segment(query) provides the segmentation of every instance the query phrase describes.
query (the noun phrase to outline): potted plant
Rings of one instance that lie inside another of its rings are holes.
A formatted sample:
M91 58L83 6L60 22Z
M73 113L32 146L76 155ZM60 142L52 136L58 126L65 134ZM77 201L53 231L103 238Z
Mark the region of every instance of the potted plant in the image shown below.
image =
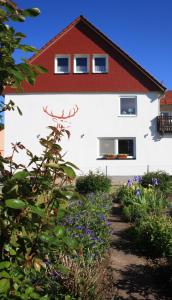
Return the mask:
M116 155L112 153L113 154L109 153L111 154L105 154L104 153L103 158L110 160L112 160L116 158Z
M129 155L125 153L121 153L117 155L117 158L120 159L126 159L128 156Z

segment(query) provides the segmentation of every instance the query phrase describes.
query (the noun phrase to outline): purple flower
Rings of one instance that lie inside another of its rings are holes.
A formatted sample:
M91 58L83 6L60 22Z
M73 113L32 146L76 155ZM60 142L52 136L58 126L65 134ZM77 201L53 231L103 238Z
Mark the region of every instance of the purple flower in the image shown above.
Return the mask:
M81 226L76 226L75 229L80 230L82 230L83 227Z
M104 214L102 214L101 213L100 218L103 222L104 220L105 222L106 218Z
M159 182L157 178L152 178L152 185L155 186L159 185Z
M128 187L131 187L133 183L132 179L129 179L127 183Z
M91 235L92 234L92 230L88 229L86 229L85 232L87 235Z
M134 181L138 183L141 183L142 181L142 177L140 176L134 176Z
M107 221L106 224L107 226L111 226L111 222Z
M140 197L141 195L141 190L140 189L136 189L135 193L136 197Z

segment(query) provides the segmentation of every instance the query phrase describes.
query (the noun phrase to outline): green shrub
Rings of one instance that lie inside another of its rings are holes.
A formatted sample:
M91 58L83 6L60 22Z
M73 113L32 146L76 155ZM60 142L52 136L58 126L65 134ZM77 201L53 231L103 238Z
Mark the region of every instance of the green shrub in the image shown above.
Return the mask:
M158 190L166 194L166 195L170 192L171 186L171 179L169 174L164 171L159 171L155 172L149 172L144 175L143 174L142 181L142 186L146 187L153 186Z
M117 196L121 203L123 207L123 211L126 218L130 221L138 222L140 218L142 218L148 214L154 214L159 215L163 214L164 210L167 206L168 203L162 193L158 193L153 187L145 188L139 183L138 182L129 180L128 185L122 186L118 191Z
M142 248L143 248L148 251L150 255L157 256L165 256L167 257L172 256L172 222L171 218L168 217L164 215L164 216L149 215L145 218L138 224L134 227L134 232L136 240Z
M97 172L95 173L91 171L87 174L89 175L80 176L77 178L76 183L76 190L82 194L94 193L99 192L107 192L109 191L111 186L111 182L109 178L107 178L103 173Z

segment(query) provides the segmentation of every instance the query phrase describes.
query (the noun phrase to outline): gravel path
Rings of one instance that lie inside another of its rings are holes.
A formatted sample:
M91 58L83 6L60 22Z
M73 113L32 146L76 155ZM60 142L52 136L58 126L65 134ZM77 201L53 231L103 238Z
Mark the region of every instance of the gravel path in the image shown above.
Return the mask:
M160 272L151 261L142 256L137 253L134 243L130 238L126 231L130 228L130 224L125 221L122 214L120 206L118 203L114 203L112 214L110 220L112 224L112 237L110 253L110 262L112 270L113 276L114 295L116 295L116 299L121 299L140 300L144 299L151 300L168 300L172 299L172 296L169 296L165 286L164 285L164 278L159 277L163 277L162 270Z

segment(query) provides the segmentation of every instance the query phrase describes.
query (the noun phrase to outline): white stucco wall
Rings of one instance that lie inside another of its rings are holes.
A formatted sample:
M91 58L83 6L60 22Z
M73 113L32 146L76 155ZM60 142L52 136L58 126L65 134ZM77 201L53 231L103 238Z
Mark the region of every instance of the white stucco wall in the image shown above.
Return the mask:
M19 106L23 113L23 117L15 112L6 112L5 117L5 155L9 156L11 152L10 147L11 142L19 141L32 150L36 155L41 151L38 141L39 136L43 137L48 134L47 126L56 124L43 111L43 106L48 106L49 111L51 111L55 114L60 114L63 109L67 113L76 103L79 108L77 115L71 119L71 136L70 140L64 139L62 143L64 147L64 152L66 152L66 158L80 167L81 171L86 172L90 169L100 169L110 175L132 175L143 174L148 168L151 170L164 169L172 174L172 163L170 159L172 151L172 135L161 138L158 134L156 128L156 118L159 113L159 102L157 93L141 94L126 94L127 96L137 96L137 116L119 116L120 96L124 96L125 94L105 93L64 94L50 94L6 95L6 103L10 98ZM98 156L98 137L131 137L136 139L136 160L97 160ZM24 157L22 153L18 156L18 161L23 161Z

